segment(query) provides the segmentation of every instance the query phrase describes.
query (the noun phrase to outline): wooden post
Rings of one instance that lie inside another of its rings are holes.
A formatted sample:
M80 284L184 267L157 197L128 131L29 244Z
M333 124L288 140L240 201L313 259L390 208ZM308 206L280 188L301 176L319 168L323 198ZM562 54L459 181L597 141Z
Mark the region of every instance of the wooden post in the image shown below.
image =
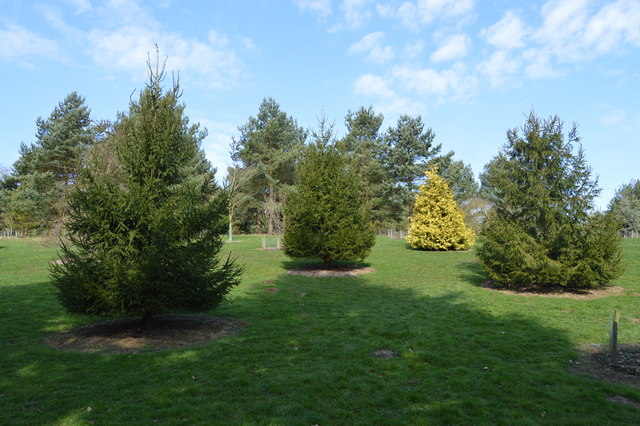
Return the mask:
M262 248L263 250L266 249L266 238L264 235L262 238Z
M279 251L281 248L281 243L280 236L277 236L276 239L276 247Z
M618 328L618 324L620 315L619 311L615 310L614 313L610 335L610 343L611 363L616 364L618 360L617 340Z

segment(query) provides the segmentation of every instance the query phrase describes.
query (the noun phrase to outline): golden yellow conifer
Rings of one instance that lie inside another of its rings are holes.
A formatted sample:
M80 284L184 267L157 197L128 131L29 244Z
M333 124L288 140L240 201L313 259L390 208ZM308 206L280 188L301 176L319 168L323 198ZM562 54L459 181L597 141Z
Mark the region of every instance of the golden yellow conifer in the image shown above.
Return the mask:
M427 178L426 183L420 186L419 192L416 196L408 233L407 240L413 249L441 251L468 249L473 243L473 232L465 225L463 213L455 201L447 182L433 171L425 172Z

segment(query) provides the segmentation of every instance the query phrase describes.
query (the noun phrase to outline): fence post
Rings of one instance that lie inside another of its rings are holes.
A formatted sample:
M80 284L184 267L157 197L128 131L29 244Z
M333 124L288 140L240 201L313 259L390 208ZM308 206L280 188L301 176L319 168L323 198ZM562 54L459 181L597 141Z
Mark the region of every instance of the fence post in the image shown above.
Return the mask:
M618 324L620 315L619 311L615 310L614 312L611 331L610 334L610 344L611 360L611 364L616 364L618 360L617 340L618 330Z
M264 236L262 236L262 248L263 250L266 249L266 237Z

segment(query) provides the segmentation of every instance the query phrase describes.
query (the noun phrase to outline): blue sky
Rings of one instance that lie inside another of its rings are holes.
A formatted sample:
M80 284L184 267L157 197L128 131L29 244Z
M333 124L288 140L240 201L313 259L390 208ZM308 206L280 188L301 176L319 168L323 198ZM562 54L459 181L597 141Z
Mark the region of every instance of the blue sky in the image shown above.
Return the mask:
M210 130L203 146L209 159L222 171L230 164L229 145L239 126L256 113L263 97L271 96L304 127L314 127L321 113L334 120L338 136L344 135L344 116L348 111L371 105L385 116L384 128L394 124L400 114L421 115L445 151L452 150L478 174L504 144L506 130L522 125L532 107L542 117L558 113L568 128L576 121L587 159L604 190L597 204L604 209L618 186L640 176L640 0L593 1L579 0L521 1L499 0L359 0L185 1L85 0L37 1L0 0L0 58L4 101L0 103L0 165L8 169L17 158L20 142L34 142L37 116L47 117L60 100L73 90L84 96L94 119L114 119L118 111L126 111L132 90L145 86L147 55L158 47L168 57L167 70L178 72L188 116Z

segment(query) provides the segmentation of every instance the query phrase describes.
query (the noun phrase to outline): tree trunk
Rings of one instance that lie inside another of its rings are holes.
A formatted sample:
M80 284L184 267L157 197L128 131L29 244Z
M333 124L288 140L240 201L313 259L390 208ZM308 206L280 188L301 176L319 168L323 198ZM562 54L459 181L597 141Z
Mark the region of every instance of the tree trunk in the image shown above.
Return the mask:
M267 233L270 235L274 234L275 226L275 196L275 190L271 185L269 188L269 192L267 204L267 228L268 226Z

